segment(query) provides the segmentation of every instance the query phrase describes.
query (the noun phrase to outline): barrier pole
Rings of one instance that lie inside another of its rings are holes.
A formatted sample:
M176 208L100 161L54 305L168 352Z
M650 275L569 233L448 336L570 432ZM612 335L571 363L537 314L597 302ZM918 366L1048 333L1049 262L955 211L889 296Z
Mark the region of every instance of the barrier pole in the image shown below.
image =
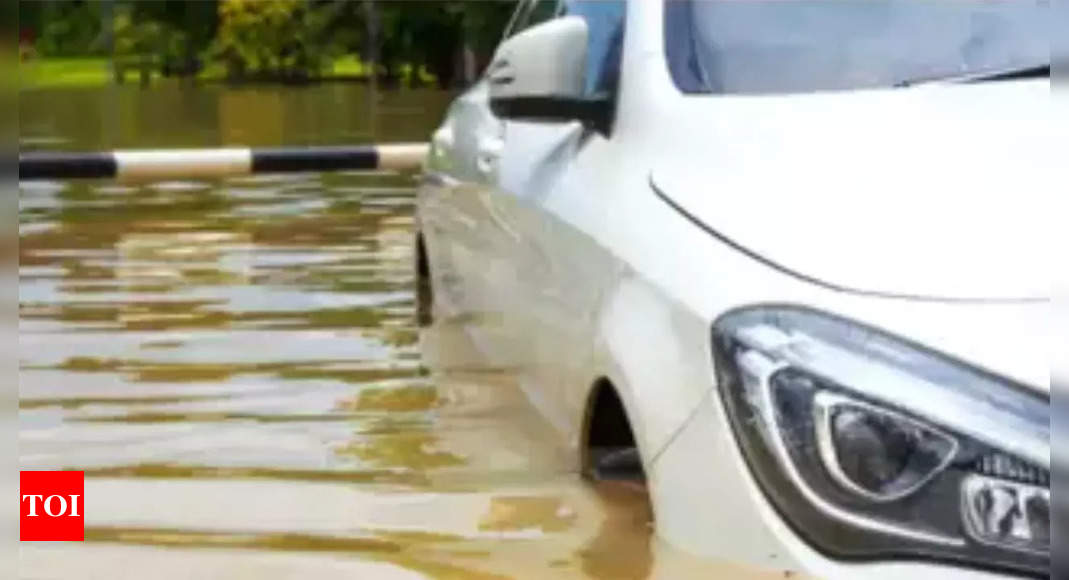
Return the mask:
M359 170L419 171L430 148L426 143L395 143L373 145L314 147L141 150L78 153L68 152L39 152L19 154L19 180L110 179L125 181L155 181L175 179L219 178L266 173L290 173Z

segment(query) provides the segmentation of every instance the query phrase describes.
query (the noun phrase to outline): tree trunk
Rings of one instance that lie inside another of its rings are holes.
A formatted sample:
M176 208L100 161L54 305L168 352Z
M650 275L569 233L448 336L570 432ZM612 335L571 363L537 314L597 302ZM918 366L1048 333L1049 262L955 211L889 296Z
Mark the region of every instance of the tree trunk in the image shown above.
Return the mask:
M368 67L369 80L373 82L377 79L378 71L378 67L381 59L380 48L380 30L381 26L379 10L375 0L364 0L365 22L364 48L363 52L365 63Z
M114 0L104 0L101 7L101 38L105 53L107 54L110 71L114 84L122 84L122 72L116 62L114 35Z
M150 85L151 77L151 67L149 57L146 55L142 55L139 64L139 71L140 85L142 88L146 88Z

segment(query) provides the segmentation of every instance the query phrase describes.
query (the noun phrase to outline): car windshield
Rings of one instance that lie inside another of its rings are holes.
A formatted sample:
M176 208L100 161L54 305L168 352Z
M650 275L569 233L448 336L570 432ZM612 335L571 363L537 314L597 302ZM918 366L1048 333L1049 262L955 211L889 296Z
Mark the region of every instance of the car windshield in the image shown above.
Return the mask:
M668 61L673 79L682 91L692 93L778 93L902 86L925 80L964 77L1049 66L1051 55L1051 9L1047 0L666 0L665 38Z

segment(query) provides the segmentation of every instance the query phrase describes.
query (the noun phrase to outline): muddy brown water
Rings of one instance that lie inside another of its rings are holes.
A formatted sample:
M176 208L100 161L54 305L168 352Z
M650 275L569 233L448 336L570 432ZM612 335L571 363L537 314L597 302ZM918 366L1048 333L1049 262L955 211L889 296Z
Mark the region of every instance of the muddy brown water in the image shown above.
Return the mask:
M640 489L584 482L551 429L535 414L506 371L483 368L461 330L446 323L422 333L413 324L412 258L414 178L382 173L340 173L296 176L262 176L216 182L178 181L133 187L107 183L24 183L19 198L20 345L19 454L22 469L70 469L86 471L85 544L24 544L20 556L21 578L619 578L752 577L748 572L696 561L661 544L651 536L651 511ZM363 86L339 84L300 88L159 87L32 91L19 95L22 149L84 149L350 143L425 139L448 105L450 94L416 90L372 94Z

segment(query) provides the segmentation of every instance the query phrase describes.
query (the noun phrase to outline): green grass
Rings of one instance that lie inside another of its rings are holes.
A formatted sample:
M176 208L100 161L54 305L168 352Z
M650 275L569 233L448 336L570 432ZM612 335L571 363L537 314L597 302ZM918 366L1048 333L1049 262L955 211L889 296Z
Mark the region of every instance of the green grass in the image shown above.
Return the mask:
M109 59L89 57L63 58L46 57L32 59L19 63L19 85L21 89L55 87L95 87L104 86L112 82L112 76ZM366 77L370 68L356 55L347 55L334 60L325 78L343 78ZM400 71L402 78L409 78L413 76L423 83L433 83L435 77L427 72L422 66L417 69L410 65L403 65ZM217 81L225 78L225 70L219 64L209 64L197 77L204 81ZM126 83L138 84L139 78L136 69L131 67L125 72ZM153 80L157 80L158 76L154 73Z
M330 74L337 77L362 77L368 74L369 69L363 61L356 55L347 55L339 58L334 61L331 68Z
M48 58L30 60L19 64L19 82L21 88L40 87L99 86L109 83L111 79L111 74L108 60L103 58Z
M356 55L347 55L337 59L333 63L328 77L367 77L371 68ZM417 68L410 64L405 64L400 67L399 74L404 79L414 78L423 83L431 83L435 82L435 76L431 74L422 66Z

